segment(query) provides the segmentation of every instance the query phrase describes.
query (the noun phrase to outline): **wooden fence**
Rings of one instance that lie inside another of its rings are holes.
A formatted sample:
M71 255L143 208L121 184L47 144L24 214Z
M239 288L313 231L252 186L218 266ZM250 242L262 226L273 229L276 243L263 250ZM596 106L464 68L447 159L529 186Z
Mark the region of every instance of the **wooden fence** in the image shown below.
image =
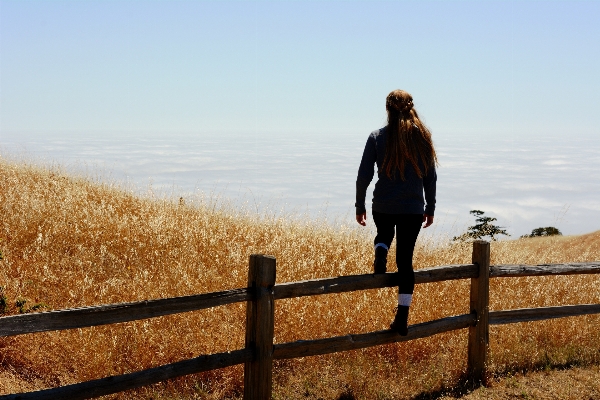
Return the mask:
M215 307L238 302L247 302L245 348L222 353L206 355L142 371L33 392L3 395L0 400L17 399L86 399L119 392L194 373L240 364L244 363L244 399L270 399L272 387L272 364L274 359L286 359L318 355L364 348L389 343L412 340L468 327L468 375L475 382L481 381L485 372L489 335L489 325L504 324L600 313L600 304L592 304L494 311L489 311L489 278L600 273L600 262L562 264L524 265L490 265L490 245L484 241L474 241L472 264L443 266L417 270L415 274L417 284L459 279L471 279L470 300L471 313L443 318L410 326L407 336L400 336L391 330L277 344L273 344L275 300L398 286L397 273L356 275L279 284L275 285L276 261L273 257L262 255L251 255L247 288L197 295L129 303L124 303L0 317L0 337L119 323Z

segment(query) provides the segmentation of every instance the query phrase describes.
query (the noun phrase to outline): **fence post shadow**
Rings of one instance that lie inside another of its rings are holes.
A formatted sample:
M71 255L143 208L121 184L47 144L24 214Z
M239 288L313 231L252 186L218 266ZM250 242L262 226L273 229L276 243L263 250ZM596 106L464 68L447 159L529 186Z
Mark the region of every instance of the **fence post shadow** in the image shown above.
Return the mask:
M250 256L248 286L253 291L253 299L247 302L245 347L254 349L254 355L252 361L246 362L244 368L244 400L267 400L271 398L272 386L273 347L274 325L274 298L273 289L276 277L276 259L271 256L254 254Z

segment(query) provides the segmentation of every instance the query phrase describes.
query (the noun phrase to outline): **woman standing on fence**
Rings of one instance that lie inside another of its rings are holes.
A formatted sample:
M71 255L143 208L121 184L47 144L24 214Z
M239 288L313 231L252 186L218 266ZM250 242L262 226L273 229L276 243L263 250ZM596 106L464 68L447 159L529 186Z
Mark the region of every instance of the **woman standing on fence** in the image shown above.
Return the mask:
M395 317L390 327L401 335L407 335L408 327L408 313L412 298L415 282L412 260L415 243L422 224L425 229L433 223L435 206L437 157L428 128L422 123L413 105L412 95L402 90L394 90L387 96L386 105L388 124L384 127L371 133L367 141L359 168L356 184L356 221L365 227L367 218L365 204L366 191L374 175L374 164L377 164L378 179L373 193L372 212L377 231L374 243L375 258L374 263L374 274L386 273L387 254L396 233L396 262L399 275L399 285L398 306Z

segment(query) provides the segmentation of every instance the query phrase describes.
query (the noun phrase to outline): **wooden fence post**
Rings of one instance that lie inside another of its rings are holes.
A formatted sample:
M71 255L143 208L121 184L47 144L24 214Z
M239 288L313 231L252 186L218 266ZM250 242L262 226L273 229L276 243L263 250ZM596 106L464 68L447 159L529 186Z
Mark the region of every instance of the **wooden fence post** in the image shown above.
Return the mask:
M246 362L244 370L244 400L267 400L271 399L272 384L273 343L274 327L274 307L273 288L276 276L276 260L273 256L258 255L250 255L248 286L254 290L254 300L247 302L245 347L255 349L255 356L251 362Z
M468 373L469 379L476 383L483 383L487 359L489 340L489 278L490 256L490 243L482 240L475 240L473 244L472 262L478 265L479 273L478 278L471 278L470 299L470 311L478 316L476 325L469 328L468 352Z

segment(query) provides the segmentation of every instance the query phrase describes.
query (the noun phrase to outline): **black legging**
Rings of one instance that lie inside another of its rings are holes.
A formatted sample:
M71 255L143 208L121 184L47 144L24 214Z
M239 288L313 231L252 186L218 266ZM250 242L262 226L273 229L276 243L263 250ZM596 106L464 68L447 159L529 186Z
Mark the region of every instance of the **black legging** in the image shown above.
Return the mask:
M420 231L423 220L423 214L386 214L373 211L373 219L377 229L377 236L375 237L374 244L382 243L390 247L396 232L396 262L399 275L399 293L409 294L413 294L415 283L414 273L412 263L414 249L417 237Z

